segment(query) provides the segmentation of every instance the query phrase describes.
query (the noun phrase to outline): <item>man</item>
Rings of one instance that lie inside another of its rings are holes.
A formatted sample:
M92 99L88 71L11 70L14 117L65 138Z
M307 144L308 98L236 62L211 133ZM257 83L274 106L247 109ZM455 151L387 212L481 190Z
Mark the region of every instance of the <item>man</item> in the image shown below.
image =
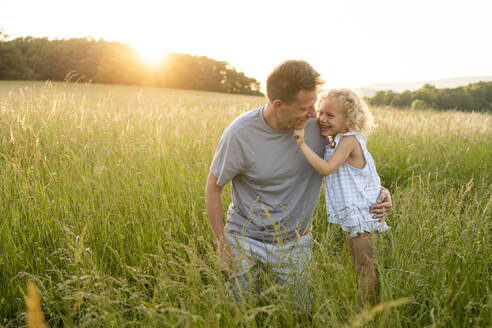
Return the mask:
M321 135L316 119L315 105L319 86L323 83L319 74L306 61L290 60L278 65L267 79L267 90L268 104L240 115L225 129L216 151L207 181L206 192L207 211L221 258L237 273L237 281L241 290L250 290L255 282L254 269L256 261L268 265L275 273L279 282L291 285L297 306L306 309L309 305L306 284L302 281L310 258L312 243L310 224L313 212L320 197L322 178L303 156L292 135L293 129L305 126L305 143L322 157L326 141ZM392 204L389 193L384 189L372 210L376 217L383 217ZM221 196L222 188L232 180L232 201L227 212L227 220L224 228Z

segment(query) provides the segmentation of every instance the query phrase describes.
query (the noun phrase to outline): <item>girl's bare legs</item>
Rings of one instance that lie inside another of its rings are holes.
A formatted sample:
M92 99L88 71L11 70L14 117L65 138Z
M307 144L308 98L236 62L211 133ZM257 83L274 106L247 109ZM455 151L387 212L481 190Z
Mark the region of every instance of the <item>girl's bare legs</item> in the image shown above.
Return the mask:
M358 275L358 287L357 300L360 307L368 303L373 305L376 304L379 292L378 280L374 268L374 251L371 239L372 235L369 233L359 234L357 237L351 238L347 232L347 240L351 253L353 262Z

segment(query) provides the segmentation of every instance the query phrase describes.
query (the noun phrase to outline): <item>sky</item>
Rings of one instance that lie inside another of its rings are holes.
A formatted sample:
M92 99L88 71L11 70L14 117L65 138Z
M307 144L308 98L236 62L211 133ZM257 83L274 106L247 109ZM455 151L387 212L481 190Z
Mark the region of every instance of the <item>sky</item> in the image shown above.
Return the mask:
M358 87L381 82L410 82L459 77L492 76L492 1L417 0L410 1L390 0L357 1L353 0L321 1L304 0L290 1L249 0L245 1L225 0L192 1L188 0L157 1L143 0L134 1L92 0L79 1L65 0L0 0L0 26L10 39L22 36L57 38L92 37L129 44L150 60L162 58L167 51L205 56L218 60L224 60L248 76L256 78L264 86L268 74L277 64L288 59L305 59L325 78L327 87Z

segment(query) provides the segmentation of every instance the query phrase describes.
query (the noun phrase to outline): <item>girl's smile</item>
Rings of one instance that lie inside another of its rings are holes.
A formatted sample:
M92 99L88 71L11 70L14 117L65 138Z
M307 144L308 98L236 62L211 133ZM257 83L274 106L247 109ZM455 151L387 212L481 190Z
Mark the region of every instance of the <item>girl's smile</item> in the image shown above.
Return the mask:
M337 100L327 98L321 105L318 114L318 121L320 125L321 134L326 137L331 136L333 137L340 133L347 132L347 127L345 121L345 114L343 111L343 107Z

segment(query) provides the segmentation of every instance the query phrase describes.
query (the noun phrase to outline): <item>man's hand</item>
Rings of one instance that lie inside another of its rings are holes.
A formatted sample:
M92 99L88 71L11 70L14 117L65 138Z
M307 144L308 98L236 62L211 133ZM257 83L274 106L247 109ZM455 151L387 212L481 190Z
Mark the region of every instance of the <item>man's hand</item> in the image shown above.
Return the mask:
M388 215L392 208L392 205L391 196L387 188L381 187L381 190L376 204L372 205L370 208L370 213L376 214L373 217L376 219L380 219L384 220Z
M238 271L237 265L235 261L234 255L229 243L225 243L223 242L218 248L220 258L221 262L220 265L221 271L224 276L226 280L234 280L237 275Z
M293 135L298 145L298 146L302 146L304 143L304 127L301 129L295 129L293 133Z
M221 192L223 188L217 185L218 178L214 174L210 173L207 179L206 192L206 206L212 230L214 234L214 238L221 261L220 265L226 279L229 279L234 276L237 271L237 267L235 263L233 253L230 244L226 238L224 233Z

